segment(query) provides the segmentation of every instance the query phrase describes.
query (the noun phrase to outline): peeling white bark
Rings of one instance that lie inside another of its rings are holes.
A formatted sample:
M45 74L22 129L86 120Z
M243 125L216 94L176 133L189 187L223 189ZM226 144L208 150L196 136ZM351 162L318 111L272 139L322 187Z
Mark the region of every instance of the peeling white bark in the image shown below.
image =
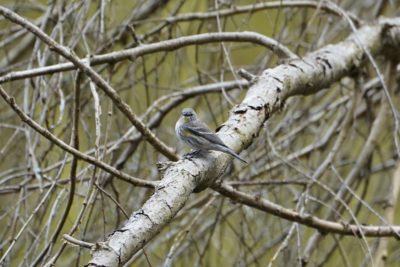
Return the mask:
M334 45L329 45L301 59L292 60L287 63L265 71L254 82L242 103L234 108L228 120L219 131L220 136L226 144L236 151L241 151L250 145L252 141L258 134L263 124L274 112L282 107L285 100L290 96L311 94L323 89L338 81L345 76L350 75L364 63L365 51L358 45L358 41L362 42L372 55L384 54L387 44L398 45L400 24L400 19L386 20L374 26L365 26L344 41ZM167 224L171 221L184 204L195 188L203 188L214 181L223 173L231 158L223 153L213 152L203 157L197 157L181 160L168 166L163 174L162 180L155 192L139 211L134 212L128 222L120 229L111 234L105 242L98 243L93 250L92 258L88 266L120 266L139 250ZM384 43L384 38L389 38L388 31L392 27L390 34L391 41Z

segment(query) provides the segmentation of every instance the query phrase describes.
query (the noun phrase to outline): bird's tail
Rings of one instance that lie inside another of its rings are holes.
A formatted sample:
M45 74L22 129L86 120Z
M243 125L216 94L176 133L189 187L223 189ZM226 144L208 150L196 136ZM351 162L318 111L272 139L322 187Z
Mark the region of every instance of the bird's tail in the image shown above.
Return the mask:
M231 149L229 147L219 146L219 150L222 152L226 153L243 162L243 163L248 164L248 162L242 158Z

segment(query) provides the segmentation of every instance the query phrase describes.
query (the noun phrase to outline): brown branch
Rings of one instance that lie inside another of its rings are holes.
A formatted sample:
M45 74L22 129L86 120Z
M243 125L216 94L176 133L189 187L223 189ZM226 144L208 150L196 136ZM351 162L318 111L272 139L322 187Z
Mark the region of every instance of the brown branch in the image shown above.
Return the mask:
M363 225L361 226L352 224L340 223L321 219L315 216L308 214L301 214L298 212L283 207L277 204L271 202L258 196L252 196L234 189L233 187L223 184L220 185L216 184L212 186L212 188L225 196L230 198L235 201L269 213L281 218L308 226L316 229L325 234L328 233L335 233L345 235L359 236L363 235L371 237L380 237L389 236L398 238L400 235L400 226L367 226Z

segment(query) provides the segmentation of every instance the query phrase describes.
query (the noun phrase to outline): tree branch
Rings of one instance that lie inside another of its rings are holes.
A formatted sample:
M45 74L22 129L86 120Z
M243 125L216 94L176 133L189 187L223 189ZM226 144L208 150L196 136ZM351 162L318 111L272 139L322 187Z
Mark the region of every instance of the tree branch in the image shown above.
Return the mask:
M86 58L82 59L76 58L81 64L87 65L89 62L91 66L103 64L111 64L130 59L132 60L141 56L157 52L174 50L191 45L197 45L218 42L248 42L257 44L267 48L276 53L283 58L297 58L296 54L284 45L273 39L255 32L224 32L220 33L206 33L180 37L173 39L158 42L139 46L134 48L124 50L100 55L92 55L89 60ZM11 72L0 77L0 84L11 81L35 77L48 74L52 74L64 71L73 70L80 67L71 60L72 63L64 63L43 67L20 71Z
M234 189L233 187L223 184L219 185L215 184L212 188L225 196L230 198L235 201L258 209L269 213L284 219L295 222L317 229L322 233L335 233L345 235L350 235L358 237L362 235L372 237L380 237L389 236L399 238L400 234L400 226L370 226L341 223L331 221L318 218L309 214L301 214L298 212L288 209L264 199L262 199L257 196L252 196Z

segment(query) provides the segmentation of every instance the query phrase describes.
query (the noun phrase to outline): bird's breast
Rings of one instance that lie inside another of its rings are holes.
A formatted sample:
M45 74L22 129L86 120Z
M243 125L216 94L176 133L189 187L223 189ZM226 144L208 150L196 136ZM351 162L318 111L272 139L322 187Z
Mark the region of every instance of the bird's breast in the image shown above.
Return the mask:
M180 118L177 122L175 126L175 131L177 135L179 138L187 136L187 133L185 134L186 131L185 131L184 127L182 127L184 123L183 118Z

